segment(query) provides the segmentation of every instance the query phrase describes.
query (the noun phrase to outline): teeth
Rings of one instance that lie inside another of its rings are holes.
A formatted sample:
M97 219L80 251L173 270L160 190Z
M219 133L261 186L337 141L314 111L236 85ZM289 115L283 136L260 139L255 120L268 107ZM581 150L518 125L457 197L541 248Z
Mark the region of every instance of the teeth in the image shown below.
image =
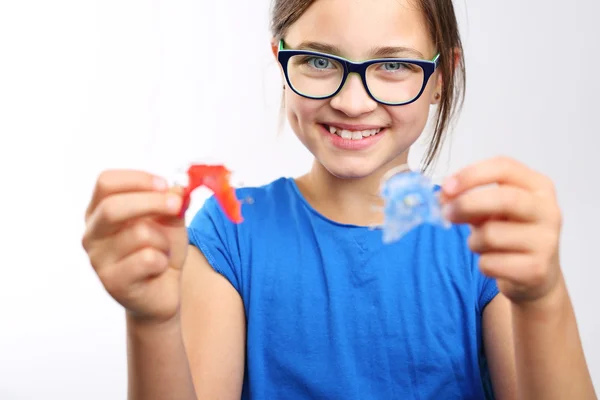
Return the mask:
M352 131L339 129L331 126L329 128L330 133L336 134L344 139L351 140L360 140L360 139L375 135L381 131L381 129L375 129L360 131Z

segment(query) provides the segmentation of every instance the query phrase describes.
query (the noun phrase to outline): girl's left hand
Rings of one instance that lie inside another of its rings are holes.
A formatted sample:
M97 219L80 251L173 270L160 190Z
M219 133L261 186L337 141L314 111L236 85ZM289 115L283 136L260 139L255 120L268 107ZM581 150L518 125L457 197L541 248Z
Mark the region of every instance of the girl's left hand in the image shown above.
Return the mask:
M442 188L442 201L445 215L452 223L467 223L473 228L468 243L472 251L480 254L479 267L485 275L496 278L500 291L514 303L534 301L546 297L556 288L561 276L559 257L559 241L562 223L561 213L557 202L554 185L550 179L509 158L499 157L469 166L446 180Z

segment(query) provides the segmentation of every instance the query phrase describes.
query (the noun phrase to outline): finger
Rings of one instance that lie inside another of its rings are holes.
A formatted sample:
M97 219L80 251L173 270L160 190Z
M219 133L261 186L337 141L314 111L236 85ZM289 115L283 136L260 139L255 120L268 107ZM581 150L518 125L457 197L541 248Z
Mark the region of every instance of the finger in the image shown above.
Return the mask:
M548 281L549 271L546 263L536 258L533 254L523 253L485 253L479 257L479 268L484 275L495 278L499 280L505 280L523 288L530 287L542 287Z
M464 192L477 187L495 183L516 186L525 190L534 191L549 190L552 186L551 180L539 173L512 159L504 157L496 157L467 167L450 177L443 184L442 189L445 195L449 197L454 197Z
M504 221L490 221L478 226L473 226L468 240L468 244L472 251L482 254L490 252L494 253L499 252L528 252L539 247L541 243L545 240L545 234L537 225L510 222Z
M484 275L498 279L504 279L513 282L524 282L527 275L527 270L531 263L531 255L524 253L519 253L509 252L505 253L499 252L483 253L479 258L479 268Z
M156 224L149 220L142 220L134 223L117 232L115 235L101 239L94 248L89 251L90 258L94 260L94 265L108 265L117 263L134 253L145 248L152 248L162 252L169 258L170 244L167 237Z
M114 195L104 199L98 206L90 218L89 225L89 230L91 235L96 238L100 238L113 233L120 229L126 223L134 219L144 217L174 217L178 215L182 200L180 196L174 193L142 192L137 192L133 193L126 193Z
M114 261L119 262L133 253L147 247L157 250L169 257L170 245L169 241L166 235L158 228L156 224L149 221L140 221L121 231L116 234L113 241L115 250L114 253L117 256Z
M443 211L446 218L455 223L463 223L478 224L485 220L492 219L507 219L524 222L533 222L540 218L540 209L533 195L523 189L512 186L500 185L502 186L490 186L468 192L461 195L451 200L443 205Z
M113 194L127 192L156 191L166 191L169 185L165 179L146 172L134 170L108 170L101 173L97 180L91 200L86 211L86 220L97 206L104 198Z
M152 248L145 248L129 255L118 263L110 265L97 271L99 277L107 291L115 298L121 298L127 296L127 294L136 283L158 276L168 269L169 261L166 255L162 252Z

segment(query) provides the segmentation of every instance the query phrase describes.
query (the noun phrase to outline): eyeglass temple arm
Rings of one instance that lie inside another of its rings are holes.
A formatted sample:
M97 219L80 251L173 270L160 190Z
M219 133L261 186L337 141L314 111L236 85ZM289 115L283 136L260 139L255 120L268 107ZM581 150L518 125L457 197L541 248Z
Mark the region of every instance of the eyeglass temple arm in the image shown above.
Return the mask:
M440 53L438 53L432 60L432 61L435 65L436 69L439 65L440 59Z

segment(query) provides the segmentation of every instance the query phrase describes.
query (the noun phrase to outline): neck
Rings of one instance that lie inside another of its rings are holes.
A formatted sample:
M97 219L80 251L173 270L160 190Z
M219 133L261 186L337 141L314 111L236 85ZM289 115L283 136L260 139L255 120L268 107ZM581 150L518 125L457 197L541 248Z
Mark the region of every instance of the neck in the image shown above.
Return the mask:
M298 187L310 205L327 218L339 223L366 226L383 223L383 212L379 210L383 205L383 201L379 195L379 191L382 178L390 169L407 163L407 155L401 155L369 176L355 179L342 179L331 174L322 164L315 160L309 173L297 179Z

